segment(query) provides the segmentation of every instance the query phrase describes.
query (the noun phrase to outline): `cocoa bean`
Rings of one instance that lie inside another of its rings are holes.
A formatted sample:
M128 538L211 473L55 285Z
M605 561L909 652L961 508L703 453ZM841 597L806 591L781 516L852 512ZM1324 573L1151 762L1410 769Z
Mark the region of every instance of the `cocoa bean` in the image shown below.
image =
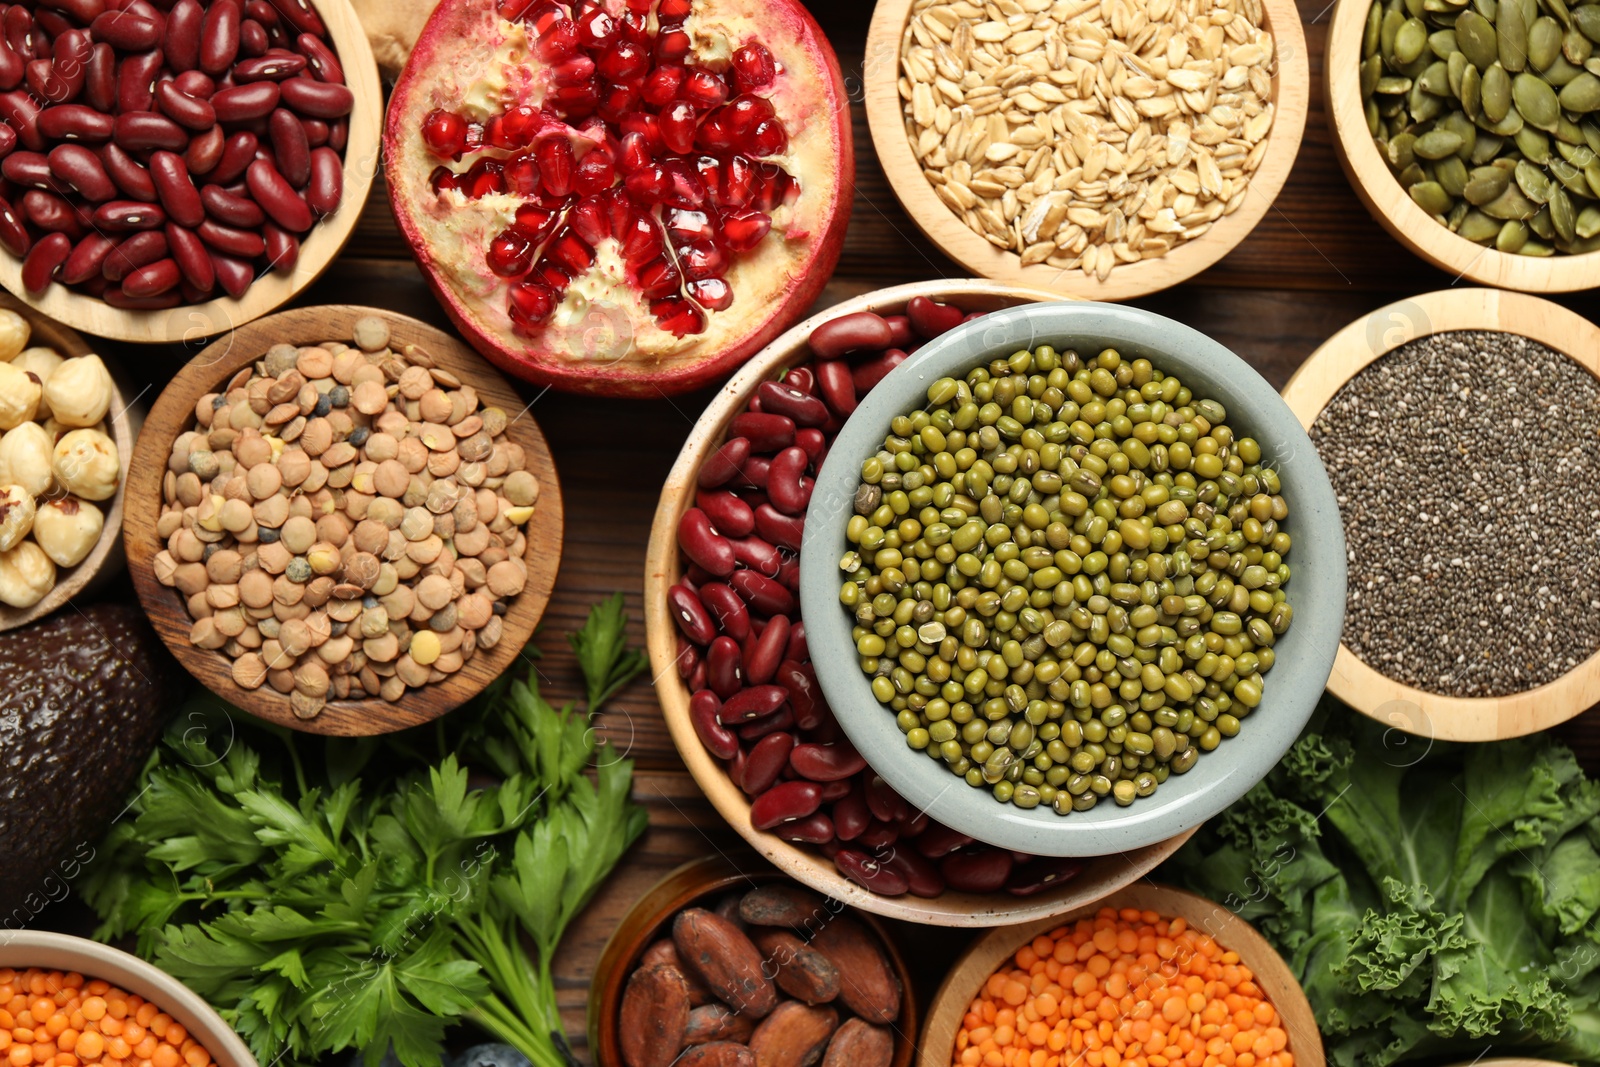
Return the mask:
M619 1024L619 1040L623 1057L629 1067L670 1067L682 1048L690 1014L688 983L681 972L669 964L657 963L637 970L630 978L623 996Z
M749 1041L749 1048L754 1053L757 1067L808 1067L819 1060L838 1025L838 1015L832 1008L808 1006L795 1001L785 1001L777 1006L756 1028Z
M743 1042L748 1039L754 1028L754 1021L721 1003L711 1003L691 1010L684 1040L690 1046L722 1041Z
M760 954L751 940L732 923L716 914L701 908L690 908L680 913L673 923L673 942L688 972L697 976L726 1004L757 1019L766 1017L777 1003L777 987L763 974Z
M677 1060L676 1067L758 1067L759 1062L753 1051L745 1045L728 1041L721 1041L697 1046L684 1053L682 1057Z
M811 947L824 955L833 963L841 978L839 1001L855 1014L870 1022L885 1023L893 1021L899 1014L902 992L900 984L878 939L871 930L852 919L842 915L834 918L812 938Z
M764 973L773 975L780 990L805 1003L813 1005L831 1001L839 995L841 981L838 970L829 959L786 930L759 928L752 932L753 940L764 956Z
M890 1067L894 1051L894 1035L888 1028L870 1024L859 1018L852 1018L839 1027L830 1041L820 1067Z
M787 883L774 883L755 888L743 896L740 903L740 914L746 923L758 926L786 927L804 933L809 925L811 929L818 928L837 912L837 907L830 909L826 900L809 890Z
M668 938L663 938L650 945L642 956L639 966L643 967L659 963L670 965L682 973L688 983L690 1003L691 1007L698 1007L710 1003L715 999L709 988L688 968L684 966L672 941Z

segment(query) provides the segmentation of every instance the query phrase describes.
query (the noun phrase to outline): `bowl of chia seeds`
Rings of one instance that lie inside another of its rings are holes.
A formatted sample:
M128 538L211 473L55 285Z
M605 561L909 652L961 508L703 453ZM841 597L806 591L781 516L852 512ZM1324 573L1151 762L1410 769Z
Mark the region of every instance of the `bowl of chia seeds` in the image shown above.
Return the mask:
M1340 331L1313 354L1283 391L1326 463L1342 514L1350 559L1343 642L1329 683L1330 692L1362 713L1413 734L1446 740L1481 741L1518 736L1555 726L1600 701L1600 328L1556 304L1519 293L1467 289L1424 294L1380 309Z
M815 482L801 552L801 602L819 683L845 734L884 782L933 819L975 840L1043 856L1104 856L1164 840L1218 813L1263 777L1293 742L1322 693L1338 648L1345 598L1345 539L1329 477L1294 412L1247 363L1211 339L1166 317L1118 305L1072 302L1029 305L995 313L936 337L889 374L847 420Z

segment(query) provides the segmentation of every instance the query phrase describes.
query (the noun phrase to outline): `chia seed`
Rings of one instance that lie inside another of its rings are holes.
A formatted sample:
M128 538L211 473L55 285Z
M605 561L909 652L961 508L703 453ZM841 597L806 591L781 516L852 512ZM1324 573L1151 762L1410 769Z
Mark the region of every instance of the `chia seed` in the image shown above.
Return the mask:
M1600 383L1575 361L1534 341L1508 333L1465 331L1428 336L1401 346L1368 366L1342 388L1318 417L1310 434L1329 472L1341 509L1350 556L1344 642L1359 658L1388 677L1431 692L1464 697L1502 696L1548 683L1586 660L1600 645Z

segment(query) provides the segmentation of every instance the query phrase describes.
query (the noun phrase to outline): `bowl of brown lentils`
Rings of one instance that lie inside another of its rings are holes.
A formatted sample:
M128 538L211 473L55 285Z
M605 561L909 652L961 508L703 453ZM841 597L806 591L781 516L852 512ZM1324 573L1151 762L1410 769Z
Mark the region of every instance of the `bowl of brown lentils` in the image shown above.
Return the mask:
M367 308L332 306L299 309L257 320L199 353L158 398L139 438L129 478L124 536L131 574L146 612L180 662L217 694L264 719L311 732L350 735L381 733L431 720L472 697L508 667L536 627L553 586L561 552L563 503L548 446L514 389L459 341L416 320Z
M801 599L819 682L847 737L888 784L929 817L990 845L1058 856L1102 855L1151 844L1197 825L1242 795L1274 766L1307 721L1332 668L1344 613L1345 539L1327 473L1292 411L1254 370L1215 341L1161 315L1114 305L1056 302L1004 310L940 335L891 372L848 419L816 480L801 553Z

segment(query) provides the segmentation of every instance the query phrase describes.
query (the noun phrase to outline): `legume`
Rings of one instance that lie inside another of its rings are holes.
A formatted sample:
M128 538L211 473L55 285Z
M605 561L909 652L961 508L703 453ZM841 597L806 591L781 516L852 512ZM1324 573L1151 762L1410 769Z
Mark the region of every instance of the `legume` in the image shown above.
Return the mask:
M1003 802L1065 814L1091 809L1103 796L1128 806L1232 736L1260 701L1275 642L1290 626L1287 506L1279 477L1254 439L1235 436L1220 402L1194 398L1176 377L1109 349L1089 359L1041 345L931 384L926 408L894 419L882 450L863 462L839 599L855 618L852 636L875 697L893 711L908 743Z
M1328 469L1343 515L1350 565L1344 641L1359 658L1388 676L1428 691L1463 697L1499 696L1550 682L1600 649L1600 574L1593 535L1600 518L1600 383L1573 360L1539 343L1507 333L1464 331L1432 335L1404 344L1362 370L1332 398L1310 433Z
M111 1067L139 1064L149 1067L210 1067L211 1055L159 1006L102 981L85 979L81 974L32 968L22 971L0 967L0 1055L10 1067L89 1067L98 1063Z

